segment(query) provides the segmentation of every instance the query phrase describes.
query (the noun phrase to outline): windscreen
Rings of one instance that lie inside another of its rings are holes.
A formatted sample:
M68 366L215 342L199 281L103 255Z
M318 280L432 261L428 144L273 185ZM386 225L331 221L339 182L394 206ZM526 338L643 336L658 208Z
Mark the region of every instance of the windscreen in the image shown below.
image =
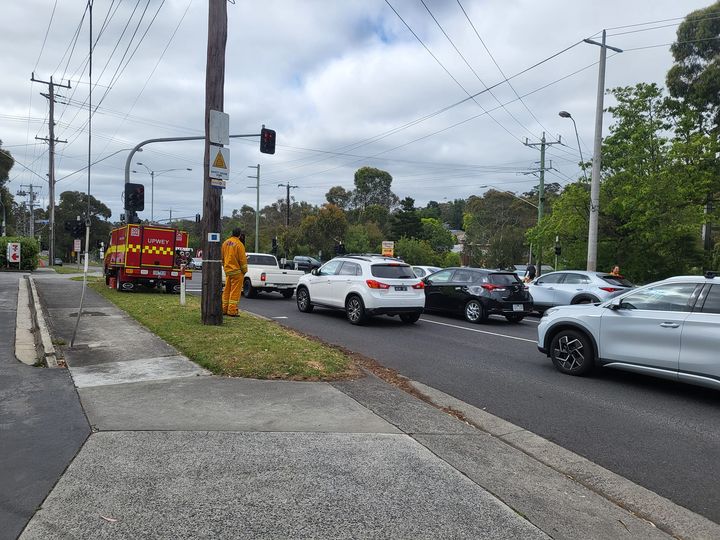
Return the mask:
M623 277L619 276L614 276L610 274L600 276L602 280L603 280L609 284L614 286L629 287L634 287L633 283Z
M415 278L412 268L408 265L392 264L376 264L371 266L371 272L374 277L385 278L398 279Z
M489 279L490 283L497 285L510 285L515 284L521 282L517 275L513 273L495 273L489 275Z

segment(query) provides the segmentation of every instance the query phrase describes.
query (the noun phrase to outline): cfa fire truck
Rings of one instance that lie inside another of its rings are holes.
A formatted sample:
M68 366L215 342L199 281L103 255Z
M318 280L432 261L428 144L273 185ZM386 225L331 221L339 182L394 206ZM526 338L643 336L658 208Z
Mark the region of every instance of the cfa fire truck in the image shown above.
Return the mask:
M149 288L162 287L169 293L180 291L181 265L187 265L192 252L188 245L188 237L187 232L168 227L153 225L129 224L112 230L110 241L104 260L104 269L106 284L110 287L114 287L119 291L132 291L141 286ZM193 272L185 271L186 278L191 279Z

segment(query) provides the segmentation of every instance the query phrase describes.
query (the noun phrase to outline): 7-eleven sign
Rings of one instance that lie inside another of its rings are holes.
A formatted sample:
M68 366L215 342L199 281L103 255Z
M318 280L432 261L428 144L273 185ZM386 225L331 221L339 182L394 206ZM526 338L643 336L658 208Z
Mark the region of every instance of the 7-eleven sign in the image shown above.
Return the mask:
M21 259L21 243L7 243L7 252L6 254L8 262L15 263L20 263Z

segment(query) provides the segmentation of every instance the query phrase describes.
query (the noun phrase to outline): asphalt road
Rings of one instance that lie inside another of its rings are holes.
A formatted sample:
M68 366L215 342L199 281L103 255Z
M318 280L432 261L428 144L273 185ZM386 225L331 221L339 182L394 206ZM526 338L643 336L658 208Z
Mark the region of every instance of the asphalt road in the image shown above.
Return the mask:
M294 299L286 300L274 292L251 299L241 298L240 308L274 319L279 323L371 357L409 377L445 392L544 437L601 465L716 522L720 522L720 490L716 487L720 473L720 392L612 370L597 371L589 378L569 377L557 372L549 360L537 351L535 339L538 319L525 319L521 324L510 324L503 318L493 317L485 324L474 325L457 318L426 314L415 325L405 325L396 317L377 317L364 327L351 326L342 313L317 308L310 314L298 312ZM200 288L199 272L190 290Z

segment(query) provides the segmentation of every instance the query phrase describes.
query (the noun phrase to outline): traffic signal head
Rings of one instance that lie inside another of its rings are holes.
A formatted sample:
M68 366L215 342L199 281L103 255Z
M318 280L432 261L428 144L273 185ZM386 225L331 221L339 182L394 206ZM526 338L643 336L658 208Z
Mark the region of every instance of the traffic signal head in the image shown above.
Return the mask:
M74 238L82 238L85 234L86 230L86 226L84 221L79 220L72 222L73 224L72 231L71 231Z
M271 154L275 154L276 134L275 130L268 129L263 127L261 130L260 149L261 153Z
M278 244L277 239L278 238L274 237L272 239L272 246L271 251L273 254L277 254L278 248Z
M144 211L144 184L126 183L125 186L125 209L129 211Z
M558 244L556 244L554 248L555 255L559 256L560 254L561 256L561 246Z

